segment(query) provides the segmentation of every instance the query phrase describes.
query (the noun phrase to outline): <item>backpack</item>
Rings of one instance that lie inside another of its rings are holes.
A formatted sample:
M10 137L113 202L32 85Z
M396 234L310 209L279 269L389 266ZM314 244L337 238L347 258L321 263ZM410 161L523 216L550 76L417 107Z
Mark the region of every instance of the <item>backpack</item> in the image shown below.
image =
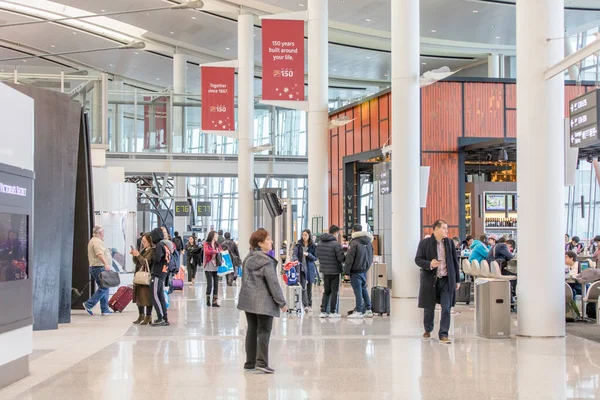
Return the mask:
M294 286L298 285L299 281L299 277L297 267L299 264L298 260L293 262L289 262L285 264L284 269L284 274L283 278L287 286Z
M164 240L159 243L163 246L165 254L165 259L167 263L169 273L175 274L179 271L180 267L180 255L176 248L172 253L169 247Z

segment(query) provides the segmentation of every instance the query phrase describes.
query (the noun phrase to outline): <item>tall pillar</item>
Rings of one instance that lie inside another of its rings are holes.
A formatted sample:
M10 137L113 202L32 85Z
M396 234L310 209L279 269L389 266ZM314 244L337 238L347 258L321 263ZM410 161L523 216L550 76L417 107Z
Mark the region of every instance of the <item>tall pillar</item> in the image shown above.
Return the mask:
M187 91L187 55L176 51L173 58L173 90L175 94L185 94ZM172 107L173 113L173 146L172 151L175 153L183 152L185 124L185 108L182 106L175 106ZM173 103L181 103L185 101L185 96L173 96Z
M410 1L391 1L392 21L396 21L392 26L392 89L391 93L392 121L392 238L394 245L392 260L392 296L406 298L417 297L419 288L419 271L415 264L414 259L419 241L421 228L420 191L420 90L419 82L420 68L420 25L419 0Z
M547 38L558 38L563 36L564 22L564 0L531 0L517 2L517 102L519 109L517 116L517 149L518 215L519 221L518 240L519 275L518 284L518 334L523 336L548 337L565 336L564 275L564 132L564 78L562 73L546 82L544 75L546 69L563 59L564 49L562 40L547 41ZM539 232L544 232L544 250L539 252ZM561 296L548 296L547 293L561 293Z
M238 237L240 244L239 248L242 259L248 252L248 241L253 231L254 209L254 169L253 164L254 154L252 149L254 145L253 119L254 111L254 38L253 29L254 17L250 14L241 14L238 19L238 59L239 63L238 74L238 128L239 134L238 151Z
M329 221L328 206L328 127L329 123L328 110L328 0L308 0L308 99L309 103L308 120L308 171L308 226L311 225L311 218L315 216L323 216L325 221Z
M175 187L174 189L176 201L180 202L187 200L187 181L186 177L175 177ZM187 231L187 226L189 222L189 217L180 217L174 216L174 231L178 231L180 233Z
M488 77L491 78L500 78L500 58L498 54L489 54L488 57Z

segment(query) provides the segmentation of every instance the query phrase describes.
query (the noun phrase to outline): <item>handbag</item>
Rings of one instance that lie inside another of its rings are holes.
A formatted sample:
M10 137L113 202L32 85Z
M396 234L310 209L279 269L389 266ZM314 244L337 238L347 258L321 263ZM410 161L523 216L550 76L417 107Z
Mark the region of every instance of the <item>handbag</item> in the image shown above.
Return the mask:
M217 254L221 255L222 263L222 264L218 266L217 274L220 276L230 274L234 272L233 268L233 264L231 260L231 256L227 250L224 250Z
M99 282L101 287L103 288L107 288L118 287L120 284L120 278L118 273L114 271L104 270L106 271L101 272L99 276Z
M139 270L134 274L134 276L133 283L136 285L140 285L149 286L150 284L151 279L151 275L149 270L148 261L144 258L145 265Z
M215 258L214 261L216 266L219 267L223 265L223 257L220 251L215 254Z

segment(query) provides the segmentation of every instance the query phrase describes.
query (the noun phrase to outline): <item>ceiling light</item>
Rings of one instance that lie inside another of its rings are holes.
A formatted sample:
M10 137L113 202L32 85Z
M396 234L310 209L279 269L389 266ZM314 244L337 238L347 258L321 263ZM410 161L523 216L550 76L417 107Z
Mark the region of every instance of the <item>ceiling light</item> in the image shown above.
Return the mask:
M53 48L57 47L55 45L51 45L52 49Z
M228 47L224 48L227 50L230 50L230 48Z
M426 65L428 63L423 62L422 65Z
M161 79L157 77L156 79L157 81Z
M366 59L371 59L371 57L370 56L366 56Z
M147 13L145 14L148 16L151 14Z
M299 3L298 6L300 7L304 7L304 4Z
M78 32L72 31L72 34L76 35L77 33Z
M432 33L436 33L438 31L434 30L431 30Z
M26 62L28 61L24 59L21 61Z
M500 37L498 36L496 36L496 39L500 39Z
M497 26L495 25L491 25L492 28L495 28Z
M338 70L334 68L332 71L335 72Z
M174 32L172 31L169 33L172 35L174 35Z
M196 20L196 17L192 16L191 18L194 20Z
M135 55L138 55L140 53L138 52L134 52Z
M478 13L478 10L473 10L473 13Z
M109 64L109 67L113 67L114 65L113 64Z
M367 22L371 22L371 19L367 18L364 20Z
M105 12L105 9L101 9L101 12Z

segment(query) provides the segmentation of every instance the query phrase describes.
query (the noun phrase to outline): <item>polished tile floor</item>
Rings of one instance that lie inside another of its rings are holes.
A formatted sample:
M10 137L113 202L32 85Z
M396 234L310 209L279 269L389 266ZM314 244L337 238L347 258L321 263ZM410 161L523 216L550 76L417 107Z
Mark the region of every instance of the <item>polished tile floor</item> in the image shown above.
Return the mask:
M514 337L509 340L488 340L474 335L474 310L472 306L457 306L451 330L453 345L442 345L435 339L422 341L421 313L414 300L393 300L391 317L377 317L371 320L323 320L312 314L301 317L291 316L276 320L270 348L271 366L277 370L274 375L243 373L245 321L244 315L235 309L236 287L228 287L220 309L207 308L203 302L203 283L172 296L170 312L171 326L158 328L130 325L137 312L132 306L123 314L109 317L90 317L77 312L72 324L62 326L57 332L35 332L31 377L0 391L0 399L94 400L99 399L342 399L587 399L600 398L600 345L574 336L558 339L531 339ZM344 287L341 302L343 312L354 306L350 287ZM319 302L321 289L315 288L315 305Z

